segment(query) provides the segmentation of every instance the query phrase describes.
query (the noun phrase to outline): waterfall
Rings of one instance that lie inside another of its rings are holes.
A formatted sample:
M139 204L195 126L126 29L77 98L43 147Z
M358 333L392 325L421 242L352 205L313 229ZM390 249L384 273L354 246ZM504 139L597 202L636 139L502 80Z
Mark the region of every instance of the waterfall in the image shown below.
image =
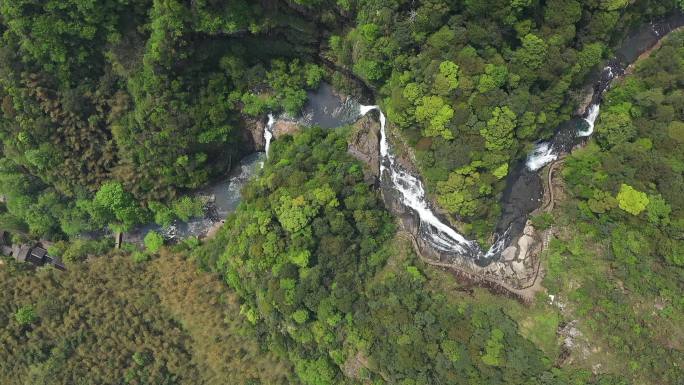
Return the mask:
M541 168L547 164L557 159L558 155L554 153L553 147L550 142L539 142L535 147L531 154L529 154L526 163L527 168L531 171L535 171Z
M275 121L274 117L270 112L268 115L268 121L264 131L265 151L266 157L268 157L269 149L271 140L272 140L273 135L273 131L272 131Z
M504 248L507 240L508 230L502 235L497 235L497 239L493 246L485 254L480 248L476 241L467 239L461 234L440 220L432 210L426 196L425 190L422 182L399 165L390 150L390 145L386 133L386 117L377 105L369 106L360 105L359 110L361 117L373 109L379 112L381 128L380 153L380 173L381 179L389 175L393 188L401 194L401 203L418 214L420 221L420 231L425 240L438 250L449 253L456 253L462 256L467 256L474 260L492 258L499 255Z
M610 80L614 78L615 76L613 70L613 69L610 65L603 68L603 74L604 72L607 76L607 79Z
M578 130L567 135L562 135L562 129L556 132L556 136L549 142L539 142L528 156L526 162L527 168L531 171L536 171L559 157L554 148L568 151L571 148L573 143L568 144L572 138L579 137L587 137L592 135L594 131L596 119L598 118L600 110L600 102L604 92L608 89L613 79L619 74L623 73L618 63L613 63L603 68L600 76L600 80L596 84L594 90L593 102L586 109L582 120L587 126L585 130Z
M268 113L268 120L267 124L264 129L264 135L263 133L264 141L264 145L265 159L268 159L268 155L271 141L273 137L273 127L275 123L275 119L272 113ZM260 168L263 168L266 160L260 161Z
M587 137L593 135L596 120L599 114L600 108L600 99L609 87L612 81L616 76L616 72L620 74L624 72L618 63L613 63L603 68L601 75L601 79L598 84L597 92L598 94L593 103L589 106L585 112L585 116L583 119L588 126L586 130L581 130L577 132L577 137ZM615 72L613 67L613 66L615 66Z
M599 114L600 106L598 103L591 105L588 110L587 116L583 120L588 124L588 128L583 131L579 131L577 135L580 137L586 137L592 135L594 130L595 122Z

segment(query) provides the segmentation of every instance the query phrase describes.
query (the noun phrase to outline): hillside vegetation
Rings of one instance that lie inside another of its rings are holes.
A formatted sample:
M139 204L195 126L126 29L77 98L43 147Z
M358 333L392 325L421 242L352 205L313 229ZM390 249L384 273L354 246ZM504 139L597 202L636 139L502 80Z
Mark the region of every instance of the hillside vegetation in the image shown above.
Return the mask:
M295 384L287 363L260 349L250 325L239 314L239 301L236 295L228 291L215 275L198 272L194 263L166 253L163 258L143 264L134 263L129 256L111 255L72 267L66 273L53 270L29 271L9 261L0 270L0 383L9 385L88 384L259 384Z
M648 384L658 377L660 383L675 383L682 378L684 357L684 218L684 136L684 92L684 32L668 38L660 49L636 67L635 73L621 80L608 92L596 129L596 139L567 159L562 173L569 198L553 213L559 236L552 243L548 258L548 272L544 284L566 307L562 312L567 320L580 319L579 327L591 345L601 350L584 358L603 365L606 370L624 373Z
M323 80L356 99L381 105L399 149L409 152L437 209L469 236L485 243L501 213L500 200L509 171L541 139L546 138L582 104L590 79L630 30L684 9L683 0L230 0L3 0L0 4L0 233L15 245L41 242L67 265L65 272L0 260L0 384L257 385L261 384L354 385L681 385L684 368L684 33L675 34L605 95L594 138L566 158L554 186L558 198L554 211L532 219L536 227L554 234L542 257L545 292L527 306L457 280L449 273L423 264L385 206L364 165L348 155L348 126L333 130L309 127L276 139L264 166L243 190L240 205L213 237L169 242L159 231L143 234L145 249L129 243L114 251L111 234L154 222L163 227L205 215L205 200L193 198L193 192L222 177L255 147L249 137L269 113L296 116Z

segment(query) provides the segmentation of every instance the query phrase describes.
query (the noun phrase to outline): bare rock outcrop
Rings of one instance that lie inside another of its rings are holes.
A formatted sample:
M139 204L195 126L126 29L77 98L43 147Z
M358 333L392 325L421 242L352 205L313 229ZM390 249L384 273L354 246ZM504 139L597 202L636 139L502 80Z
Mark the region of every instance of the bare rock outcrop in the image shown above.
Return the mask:
M370 181L376 181L379 176L380 157L379 153L380 135L380 128L379 123L369 116L363 116L354 126L354 128L349 138L348 152L366 165L365 170L366 179Z
M367 181L380 186L385 207L399 219L404 233L410 236L417 254L428 264L449 270L463 279L506 293L527 302L532 301L536 292L540 289L538 276L539 266L539 254L542 243L540 235L528 221L521 236L512 242L511 246L504 251L502 258L486 266L479 266L472 260L463 256L441 251L435 248L423 238L420 219L418 214L403 204L401 195L391 184L387 178L379 178L380 152L380 124L372 117L366 116L358 121L348 139L349 143L348 152L366 165L365 169ZM407 162L410 169L414 168L408 157L399 155L395 159Z
M241 131L242 139L246 146L247 152L255 152L264 151L265 145L264 133L267 123L267 119L257 119L250 117L244 117ZM286 135L290 135L300 130L301 126L300 122L295 120L280 118L274 124L272 129L274 138L276 139Z
M266 125L266 121L262 119L257 119L249 117L244 117L241 129L241 133L242 139L249 151L246 152L254 152L263 151L265 146L264 131Z
M276 139L281 137L285 135L291 135L295 133L300 130L301 126L299 122L293 120L283 119L279 119L274 123L273 130L273 134Z

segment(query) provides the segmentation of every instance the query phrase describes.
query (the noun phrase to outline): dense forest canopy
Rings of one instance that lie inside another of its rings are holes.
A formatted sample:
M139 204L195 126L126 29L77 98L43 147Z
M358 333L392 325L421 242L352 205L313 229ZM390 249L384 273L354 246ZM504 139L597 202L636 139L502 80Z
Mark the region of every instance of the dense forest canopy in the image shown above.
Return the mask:
M500 213L498 202L509 169L529 152L531 142L550 136L558 124L570 118L586 92L583 88L591 71L611 54L611 46L627 28L644 20L650 20L672 10L675 4L658 1L640 1L628 6L628 1L500 1L361 2L357 16L357 26L346 34L330 38L330 54L379 89L389 119L409 141L428 187L440 206L459 219L468 223L468 228L482 239L489 236Z
M340 87L350 83L343 74L354 74L378 93L392 122L413 145L418 164L437 203L484 240L500 212L497 201L509 169L536 139L551 134L556 125L569 117L580 98L587 74L610 54L610 48L630 27L673 11L675 3L655 1L477 1L252 1L108 1L102 2L9 0L0 5L0 77L2 157L0 163L1 193L8 199L7 212L0 217L2 226L31 237L59 239L108 226L126 229L168 214L168 208L181 193L203 186L249 151L243 135L244 116L263 118L266 112L283 111L296 115L306 101L306 89L315 88L324 76ZM113 185L122 192L108 209L92 201L96 193Z
M299 60L297 56L309 54L309 43L300 46L289 43L287 37L295 32L282 29L297 15L284 9L267 16L264 8L245 1L218 2L142 1L108 1L104 3L58 2L8 1L0 7L2 39L0 50L2 113L0 128L2 144L2 192L10 203L3 222L34 237L52 238L97 229L109 224L126 228L145 222L165 204L170 204L180 191L200 187L248 152L240 134L241 114L259 115L268 110L298 113L306 99L305 89L317 87L325 71L310 60ZM267 42L280 45L280 50L271 50ZM97 201L100 195L109 197L104 205ZM37 215L45 223L34 223Z
M351 160L342 130L325 132L319 129L311 129L292 137L274 143L269 164L265 166L263 174L245 188L243 203L225 225L221 234L195 253L200 264L223 274L228 284L245 300L240 310L256 327L271 350L280 352L293 363L295 372L305 385L320 385L360 382L404 384L516 384L527 383L564 384L571 378L579 380L587 377L584 371L567 372L552 370L549 362L533 344L521 337L514 322L496 306L460 303L429 290L424 273L406 240L393 238L394 226L378 197L364 182L360 164Z
M678 384L684 374L684 33L673 33L651 57L641 61L606 93L594 137L563 161L551 187L557 194L554 210L531 219L538 229L549 229L548 246L542 257L544 291L527 305L486 292L426 264L414 252L414 240L397 225L368 174L374 172L348 154L350 126L328 131L313 126L276 139L264 166L243 190L241 204L214 236L204 240L189 238L171 246L158 231L145 233L141 245L124 244L118 252L106 231L124 232L151 222L163 226L205 215L206 201L189 194L225 174L256 147L249 137L269 113L296 116L323 80L356 98L382 105L400 160L414 161L434 204L460 229L485 243L502 211L499 202L508 174L539 139L547 138L585 103L589 81L631 29L684 9L682 0L262 0L77 0L2 0L0 10L0 230L12 236L0 243L33 244L39 241L68 265L65 272L0 260L0 382L10 384L390 384L413 385L442 384Z

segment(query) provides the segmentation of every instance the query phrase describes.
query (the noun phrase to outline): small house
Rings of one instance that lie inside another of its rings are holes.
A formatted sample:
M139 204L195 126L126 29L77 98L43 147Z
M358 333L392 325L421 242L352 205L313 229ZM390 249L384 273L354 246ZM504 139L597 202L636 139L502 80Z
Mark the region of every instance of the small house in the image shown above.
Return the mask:
M60 259L51 257L47 254L47 250L37 245L33 247L26 245L22 245L13 247L12 256L19 262L26 262L38 266L42 266L46 264L50 264L61 270L66 270Z

